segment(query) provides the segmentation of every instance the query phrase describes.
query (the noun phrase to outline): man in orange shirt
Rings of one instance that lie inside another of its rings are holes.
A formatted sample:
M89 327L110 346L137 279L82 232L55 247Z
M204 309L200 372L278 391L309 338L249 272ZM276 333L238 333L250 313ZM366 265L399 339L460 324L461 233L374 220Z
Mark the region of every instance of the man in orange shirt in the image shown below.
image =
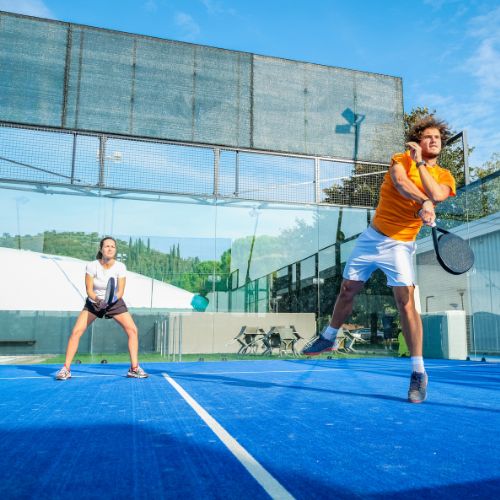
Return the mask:
M448 125L431 115L423 118L414 124L409 134L408 150L393 156L391 165L381 186L379 202L372 223L359 237L345 267L340 293L336 301L330 323L317 339L304 348L303 354L312 355L337 349L336 337L339 329L351 313L355 295L360 291L375 269L379 268L386 274L388 286L392 286L395 299L400 315L403 334L411 354L412 368L408 398L411 403L419 403L425 400L428 379L422 358L423 332L421 319L415 307L414 292L415 281L412 259L416 249L415 240L422 225L431 226L435 220L435 205L455 194L455 182L450 172L436 164L443 145L449 135Z

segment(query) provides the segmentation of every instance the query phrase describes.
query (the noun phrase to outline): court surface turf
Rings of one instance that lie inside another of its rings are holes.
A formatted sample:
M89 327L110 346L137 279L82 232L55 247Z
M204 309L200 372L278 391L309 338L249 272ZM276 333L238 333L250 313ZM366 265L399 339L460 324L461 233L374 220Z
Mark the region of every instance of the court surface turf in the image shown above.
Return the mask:
M498 498L500 494L500 363L433 360L425 361L430 380L428 401L417 406L406 402L410 368L408 359L346 359L342 360L296 360L144 364L151 377L144 380L126 379L127 365L74 365L72 379L62 382L53 380L59 366L49 365L0 366L0 498L74 499L105 498L234 498L241 499L281 498L316 499L325 498Z

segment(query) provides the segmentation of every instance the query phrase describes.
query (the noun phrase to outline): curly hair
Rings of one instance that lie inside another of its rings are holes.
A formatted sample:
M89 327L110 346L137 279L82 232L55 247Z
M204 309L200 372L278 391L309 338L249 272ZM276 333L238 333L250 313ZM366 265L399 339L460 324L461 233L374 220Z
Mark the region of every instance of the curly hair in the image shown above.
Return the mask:
M420 142L422 135L423 131L429 128L434 128L439 130L441 137L442 142L444 145L451 135L451 132L447 123L443 121L438 119L434 115L430 115L424 116L416 121L411 127L408 133L407 141Z

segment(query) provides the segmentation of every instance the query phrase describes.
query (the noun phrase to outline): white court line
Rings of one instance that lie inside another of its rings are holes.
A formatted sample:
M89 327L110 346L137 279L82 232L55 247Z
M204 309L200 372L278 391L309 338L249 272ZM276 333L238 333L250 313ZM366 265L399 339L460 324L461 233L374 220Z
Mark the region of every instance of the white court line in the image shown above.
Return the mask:
M191 372L184 372L180 371L175 374L180 376L193 374L196 375L219 375L258 374L285 373L311 373L326 372L343 370L344 371L366 371L369 367L358 368L350 367L337 367L333 368L329 368L284 370L267 370L245 371L211 371L207 372L203 371ZM452 366L444 365L426 365L429 370L437 368L451 369L457 367L466 367L473 366L473 364L460 364ZM381 368L380 371L381 374L386 371L398 371L407 367L406 365L397 367ZM487 366L484 363L480 366ZM408 360L408 367L410 363Z
M294 497L247 451L202 407L174 380L167 373L162 373L163 376L182 397L217 436L226 447L273 499L293 499Z
M247 374L254 375L259 374L282 373L311 373L337 371L341 370L356 371L366 371L367 367L362 368L346 367L336 367L334 368L325 368L296 370L268 370L246 371L231 371L191 372L186 373L182 372L178 372L178 376L189 375L230 375ZM486 363L472 362L472 363L452 365L427 365L428 370L432 370L437 368L450 369L457 367L464 367L491 366L491 364ZM0 380L42 379L51 378L51 376L28 376L24 377L0 377ZM86 378L109 377L123 377L120 375L102 374L104 375L72 375L72 378ZM381 375L385 371L398 371L403 367L394 367L392 368L384 368L380 370Z
M0 380L14 380L35 379L50 379L54 378L55 380L55 377L51 376L27 376L23 377L0 377ZM72 378L89 378L110 377L120 377L120 375L109 375L104 374L102 375L72 375L71 379Z

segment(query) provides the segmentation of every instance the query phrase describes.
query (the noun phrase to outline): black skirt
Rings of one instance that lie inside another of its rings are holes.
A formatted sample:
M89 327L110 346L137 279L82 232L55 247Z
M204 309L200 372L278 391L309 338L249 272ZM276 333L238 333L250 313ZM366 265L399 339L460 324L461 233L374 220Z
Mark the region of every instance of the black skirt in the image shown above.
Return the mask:
M100 309L96 308L95 304L87 298L85 303L84 310L88 311L99 318L103 318L110 319L117 315L124 313L128 311L128 309L123 299L120 299L110 305L106 308Z

